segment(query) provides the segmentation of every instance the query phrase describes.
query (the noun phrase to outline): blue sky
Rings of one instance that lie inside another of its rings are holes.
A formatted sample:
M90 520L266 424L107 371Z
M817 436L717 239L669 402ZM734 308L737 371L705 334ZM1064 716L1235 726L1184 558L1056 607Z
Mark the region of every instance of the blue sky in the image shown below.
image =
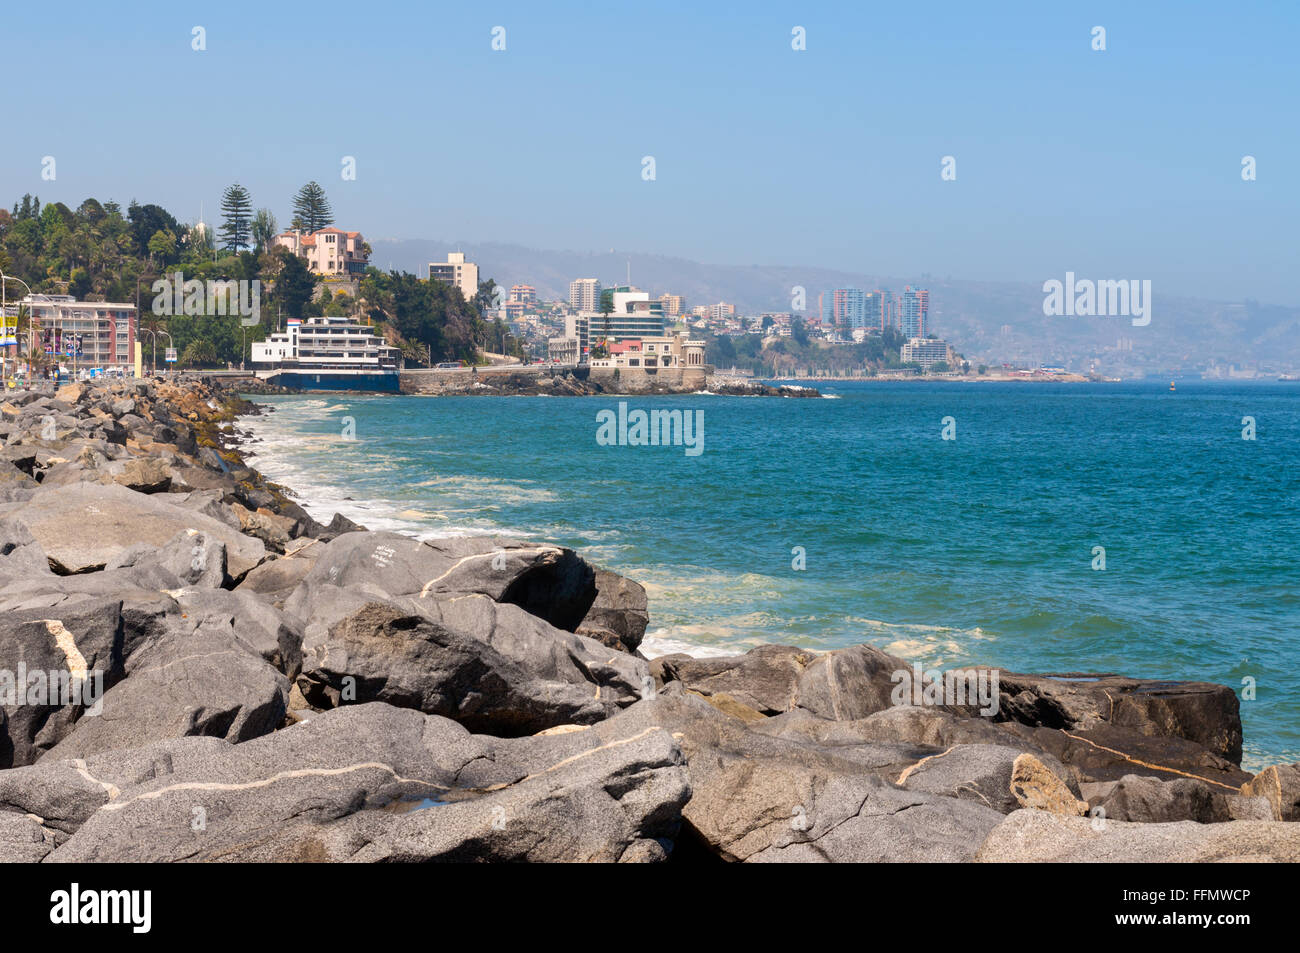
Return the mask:
M238 180L285 225L292 191L311 178L325 186L341 225L374 237L514 242L541 248L657 253L717 263L819 265L874 274L1041 282L1071 270L1087 278L1151 278L1156 293L1300 304L1294 278L1300 249L1299 5L1292 3L624 3L419 3L374 1L314 7L274 3L23 4L5 12L7 138L0 159L5 204L27 191L74 206L87 196L160 203L184 220L214 219L222 187ZM1245 154L1258 160L1258 180L1240 178ZM356 158L356 181L340 179L342 156ZM956 157L956 181L939 178L944 155ZM806 28L807 50L791 50L791 28ZM46 154L57 159L56 181L39 178ZM506 51L491 50L493 26L505 26ZM1093 52L1090 33L1105 26L1107 51ZM642 156L655 156L656 180L642 180ZM190 49L195 25L206 29L206 51Z

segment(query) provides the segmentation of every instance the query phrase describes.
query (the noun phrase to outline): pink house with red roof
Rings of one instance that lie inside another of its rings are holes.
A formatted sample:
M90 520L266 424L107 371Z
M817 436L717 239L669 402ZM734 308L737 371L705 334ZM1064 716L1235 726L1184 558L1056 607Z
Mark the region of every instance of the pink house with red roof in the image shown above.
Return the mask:
M359 275L368 266L369 250L365 244L360 232L327 227L305 235L297 230L285 231L275 236L273 244L283 247L306 259L309 270L319 275Z

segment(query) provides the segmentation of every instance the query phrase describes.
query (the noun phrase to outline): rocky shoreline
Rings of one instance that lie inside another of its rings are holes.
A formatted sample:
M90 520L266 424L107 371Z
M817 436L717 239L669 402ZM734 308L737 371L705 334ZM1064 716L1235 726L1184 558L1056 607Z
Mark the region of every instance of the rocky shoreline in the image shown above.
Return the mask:
M54 393L9 391L0 407L0 861L1165 861L1300 860L1300 765L1242 771L1239 702L1230 687L1083 673L1035 676L982 668L961 674L995 689L985 701L897 691L911 664L865 645L820 654L773 644L730 658L642 657L638 650L650 616L644 588L561 547L482 538L427 541L364 529L338 516L323 525L240 458L238 417L256 409L209 379L72 384Z

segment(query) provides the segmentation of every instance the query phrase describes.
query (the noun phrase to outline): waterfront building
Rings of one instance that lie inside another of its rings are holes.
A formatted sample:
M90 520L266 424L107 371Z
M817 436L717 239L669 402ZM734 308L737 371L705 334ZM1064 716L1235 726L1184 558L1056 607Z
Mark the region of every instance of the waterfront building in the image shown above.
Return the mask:
M946 362L951 368L954 363L954 355L950 344L940 339L913 337L900 347L900 362L905 363L918 363L925 371L938 362Z
M463 252L450 252L445 262L429 262L428 280L435 280L458 287L467 301L471 300L478 294L479 272L478 264L467 262Z
M579 339L575 336L565 336L548 338L548 359L564 364L579 364L580 348Z
M32 334L19 333L17 345L20 357L28 353L29 337L36 349L43 349L46 354L75 360L79 366L126 369L134 366L132 343L136 337L138 317L135 304L82 301L70 295L28 294L17 303L26 307L31 318ZM9 304L7 318L18 314L17 304Z
M678 334L649 337L626 339L609 344L609 357L592 359L588 362L594 368L634 368L655 370L659 368L682 367L702 368L704 364L705 341L690 339Z
M318 275L360 275L369 264L369 250L359 232L328 227L304 235L299 229L283 232L274 237L273 244L278 247L283 247L305 259L309 270Z

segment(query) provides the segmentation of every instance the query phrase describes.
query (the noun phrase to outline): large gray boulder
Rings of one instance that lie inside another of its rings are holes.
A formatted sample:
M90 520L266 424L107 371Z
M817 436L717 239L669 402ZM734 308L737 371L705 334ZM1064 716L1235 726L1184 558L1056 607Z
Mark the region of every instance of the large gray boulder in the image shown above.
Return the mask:
M1163 823L1183 821L1210 823L1241 819L1273 820L1273 815L1267 799L1237 795L1218 790L1203 781L1190 778L1163 780L1130 774L1107 786L1104 795L1089 799L1093 815L1120 821Z
M841 720L859 719L893 706L894 674L900 671L911 672L910 664L867 645L820 653L781 645L762 645L741 656L697 659L680 654L655 659L654 672L661 682L679 682L684 689L706 696L722 694L764 714L770 715L801 708L826 718Z
M1107 725L1128 729L1149 737L1186 739L1235 764L1241 764L1242 737L1238 698L1231 687L1209 683L1141 680L1106 674L1069 673L1060 675L1028 675L999 670L1000 707L998 717L1030 726L1069 730L1087 729Z
M188 630L178 625L169 636L145 646L132 656L127 677L105 693L99 717L84 718L45 755L46 759L81 758L107 751L139 747L160 740L198 735L221 738L238 743L269 733L283 724L288 703L289 681L236 638L216 626Z
M307 701L320 708L353 702L381 701L451 718L473 730L508 736L528 734L561 724L587 724L601 720L636 701L649 684L648 667L642 661L554 627L512 605L497 604L485 596L468 596L444 602L416 599L369 601L331 627L325 641L307 646L298 683Z
M351 589L369 585L390 594L445 600L472 594L482 594L498 602L512 603L562 629L575 630L595 599L594 569L570 549L545 545L530 545L481 537L423 541L392 533L350 531L316 548L316 561L302 585L329 584Z
M1070 817L1028 809L1011 813L986 836L974 859L980 862L1131 863L1273 862L1294 863L1300 860L1300 825L1270 821L1236 821L1214 824L1200 824L1193 821L1149 824L1124 822L1097 817Z
M108 691L124 676L123 625L120 601L112 599L87 599L53 608L18 609L0 613L0 709L5 715L0 731L0 767L30 764L72 732L81 721L94 721Z
M166 494L143 495L121 486L81 483L42 491L24 504L0 504L0 518L21 511L21 518L45 552L56 572L68 574L101 570L116 557L138 543L165 546L179 534L193 529L225 544L230 575L238 580L265 557L266 551L261 541L239 533L214 518L167 503Z
M414 860L662 860L672 841L689 788L680 752L668 733L615 719L582 731L508 740L473 735L452 721L379 703L334 710L252 742L197 751L167 760L164 770L135 784L113 782L103 802L48 859L57 862L215 860L237 861ZM42 797L27 796L23 805L52 801L55 779L78 791L88 790L68 762L46 763ZM142 761L137 751L87 761L96 778L106 777L105 761ZM19 800L0 786L0 802Z
M642 641L649 621L647 596L644 587L632 580L608 570L596 569L595 574L596 597L576 631L580 634L595 639L608 646L622 651L635 652Z

